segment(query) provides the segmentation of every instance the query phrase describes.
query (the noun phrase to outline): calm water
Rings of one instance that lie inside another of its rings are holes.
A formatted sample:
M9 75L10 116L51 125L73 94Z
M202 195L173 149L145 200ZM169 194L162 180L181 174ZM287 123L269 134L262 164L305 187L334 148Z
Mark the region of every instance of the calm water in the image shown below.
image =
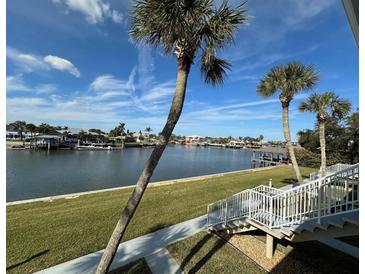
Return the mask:
M153 148L128 148L123 150L111 151L51 151L7 150L7 201L11 201L63 194L131 185L135 184L144 165ZM245 150L193 147L172 145L167 147L153 176L151 181L157 181L202 175L250 168L250 152Z

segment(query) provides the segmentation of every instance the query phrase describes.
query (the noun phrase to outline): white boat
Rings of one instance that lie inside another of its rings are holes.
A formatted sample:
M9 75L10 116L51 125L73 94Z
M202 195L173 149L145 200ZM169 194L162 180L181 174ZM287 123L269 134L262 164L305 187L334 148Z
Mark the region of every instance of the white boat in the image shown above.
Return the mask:
M77 145L75 148L75 149L80 150L113 150L113 147L109 145L110 146L103 146L92 144L90 145Z

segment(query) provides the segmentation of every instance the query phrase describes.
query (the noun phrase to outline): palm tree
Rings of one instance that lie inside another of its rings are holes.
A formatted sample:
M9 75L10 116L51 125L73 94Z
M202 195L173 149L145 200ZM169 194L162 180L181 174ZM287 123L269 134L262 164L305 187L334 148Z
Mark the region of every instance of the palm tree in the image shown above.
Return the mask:
M125 132L125 123L120 122L118 126L115 128L119 135L122 136Z
M219 8L214 8L214 0L138 0L132 8L131 29L130 33L133 39L137 42L163 48L164 55L175 55L177 63L177 75L176 86L167 120L162 132L162 137L155 147L142 172L137 182L136 187L129 199L114 230L98 266L97 273L106 273L111 263L120 242L128 225L132 218L153 173L168 142L174 128L180 116L183 107L188 77L190 70L196 56L200 55L200 68L206 83L214 85L222 84L226 71L230 66L229 62L216 56L216 52L222 50L227 43L233 42L234 35L239 26L247 20L242 4L235 8L228 6L227 1L223 1Z
M83 130L81 130L78 134L79 139L80 143L82 143L86 135L86 132Z
M273 95L278 91L280 91L280 100L282 107L282 116L283 130L287 148L289 152L290 158L296 174L298 181L301 182L302 178L296 159L293 146L291 141L291 137L289 127L289 119L288 117L289 105L294 96L304 90L313 89L318 81L319 75L314 69L313 65L306 66L298 62L292 62L285 65L280 65L273 68L266 74L257 87L257 92L262 96L268 97Z
M258 138L259 141L261 146L262 146L262 142L264 138L264 137L261 133Z
M328 120L332 118L341 119L348 114L351 108L350 101L341 99L332 92L326 92L322 94L313 93L315 94L310 95L306 101L301 103L298 109L303 112L311 112L316 113L317 117L317 121L319 129L319 135L321 151L321 166L320 170L323 176L325 174L326 166L326 150L325 129L325 125Z
M149 127L146 127L144 131L146 132L147 139L147 143L149 143L150 133L151 131L152 133L152 128L148 126Z

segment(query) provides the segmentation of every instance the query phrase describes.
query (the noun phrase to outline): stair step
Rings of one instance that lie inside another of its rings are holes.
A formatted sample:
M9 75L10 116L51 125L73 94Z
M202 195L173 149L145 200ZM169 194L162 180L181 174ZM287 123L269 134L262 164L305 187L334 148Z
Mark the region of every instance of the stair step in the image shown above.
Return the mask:
M295 231L296 232L298 231L300 233L304 231L305 230L311 232L313 232L317 226L316 222L308 221L306 222L305 222L298 227Z
M359 225L359 212L357 211L355 212L350 212L346 214L341 218L346 222L351 223L357 225Z
M286 226L282 226L284 227L280 227L280 232L285 235L289 237L290 237L294 234L293 233L290 229L290 227Z
M343 228L344 222L343 218L340 216L328 216L330 217L325 218L327 217L324 218L323 223L326 223L339 228Z

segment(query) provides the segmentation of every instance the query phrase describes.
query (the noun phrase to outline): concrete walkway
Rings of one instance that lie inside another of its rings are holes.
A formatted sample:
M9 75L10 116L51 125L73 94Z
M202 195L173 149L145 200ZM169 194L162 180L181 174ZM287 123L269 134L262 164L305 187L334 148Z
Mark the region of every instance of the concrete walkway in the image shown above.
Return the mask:
M157 231L122 243L119 247L116 255L110 269L111 270L118 268L126 264L151 254L157 250L165 247L173 243L188 237L206 229L206 215L180 223ZM103 250L102 250L75 259L49 268L36 273L58 274L69 273L95 273L98 264L103 253ZM161 262L164 252L159 255L153 256L150 261Z
M153 274L181 274L183 273L174 258L172 258L170 254L166 248L161 248L163 249L158 250L151 254L145 257L145 259L150 269Z

